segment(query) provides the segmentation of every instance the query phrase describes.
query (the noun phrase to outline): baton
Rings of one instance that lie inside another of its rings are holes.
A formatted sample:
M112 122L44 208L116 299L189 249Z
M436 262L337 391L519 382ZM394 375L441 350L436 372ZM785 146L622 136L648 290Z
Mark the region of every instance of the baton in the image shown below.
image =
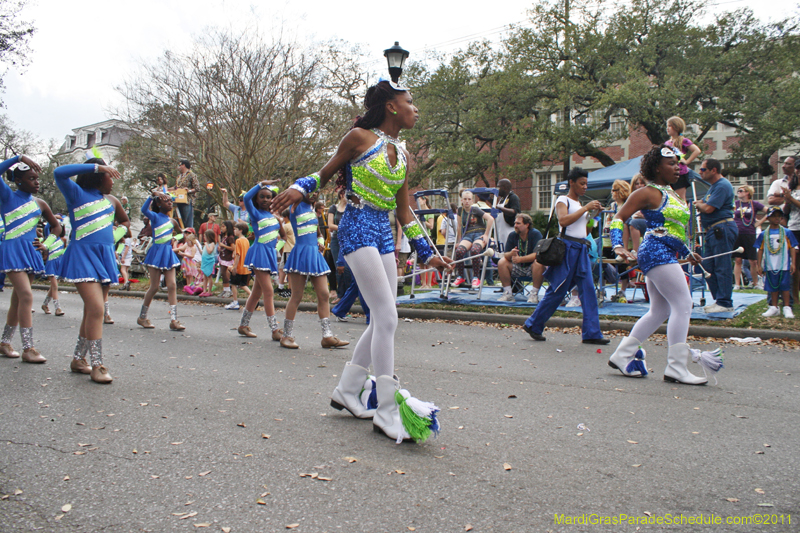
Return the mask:
M485 256L492 257L495 253L492 248L488 248L479 254L474 255L466 257L448 264L448 266L469 261L476 258ZM403 279L408 278L415 275L432 271L438 270L438 268L427 268L429 269L418 270L410 274L403 276L398 277L398 279Z

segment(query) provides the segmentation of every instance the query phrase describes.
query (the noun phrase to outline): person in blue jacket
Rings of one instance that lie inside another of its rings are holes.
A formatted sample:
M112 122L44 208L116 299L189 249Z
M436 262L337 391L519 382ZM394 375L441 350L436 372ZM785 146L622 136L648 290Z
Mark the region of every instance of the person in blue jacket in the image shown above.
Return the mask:
M111 285L119 283L119 273L115 260L113 226L115 220L127 228L130 224L127 215L118 199L110 194L113 186L113 180L121 177L119 172L99 158L93 158L82 164L63 165L55 169L54 176L57 185L67 203L72 231L70 243L62 257L59 278L74 284L84 303L83 315L78 339L70 367L73 373L90 374L92 381L104 384L112 383L112 378L103 362L102 353L102 338L106 299ZM88 351L90 364L84 359ZM77 176L75 181L69 178Z
M16 190L12 190L6 182L0 179L0 211L5 223L5 234L0 256L0 272L5 273L14 286L7 316L7 320L0 343L0 355L11 358L21 356L12 346L11 341L17 326L19 324L23 348L22 360L29 363L43 363L47 360L33 345L32 309L33 301L31 285L34 275L44 274L45 268L40 249L45 248L36 238L37 225L41 216L50 224L52 233L58 237L63 229L45 201L31 195L39 191L39 174L42 168L27 156L14 156L0 164L0 174L6 174L7 180L15 182Z
M254 241L246 253L244 264L253 272L255 280L253 288L242 312L238 333L247 337L256 337L249 327L250 320L259 300L263 294L265 314L272 331L272 341L279 341L284 333L279 327L273 300L273 289L271 275L278 273L276 245L279 237L284 239L285 233L276 217L269 211L275 192L269 187L278 180L263 180L252 188L244 195L243 202L254 232Z

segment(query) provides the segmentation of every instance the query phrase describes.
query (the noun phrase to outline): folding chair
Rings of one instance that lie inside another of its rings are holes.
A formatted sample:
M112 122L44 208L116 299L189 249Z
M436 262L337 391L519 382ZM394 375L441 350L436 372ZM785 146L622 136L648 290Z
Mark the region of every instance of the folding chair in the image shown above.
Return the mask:
M497 208L497 199L499 192L499 188L489 188L477 187L469 190L476 196L482 194L489 194L493 195L492 206L488 212L495 220L501 211ZM496 224L493 224L491 234L490 241L486 246L492 247L495 252L494 257L499 258L504 248L504 243L500 243L497 234L497 229ZM480 300L482 296L483 285L486 275L487 267L491 270L497 271L497 266L488 267L490 260L489 256L484 256L480 279L480 285L477 299Z
M149 269L145 266L142 263L149 249L152 245L153 241L152 237L141 237L136 245L132 249L132 255L133 253L131 264L130 271L142 274L147 278L149 275Z
M419 208L419 199L423 197L442 197L446 208L413 209L414 213L421 223L426 215L446 215L449 224L455 225L455 215L450 208L448 191L444 189L432 189L428 190L419 191L412 193ZM411 289L410 298L413 299L414 295L417 265L416 257L415 256L411 273ZM440 279L440 298L446 298L444 281ZM446 242L443 256L448 256L448 246ZM449 257L453 257L455 250L455 245L452 246ZM431 246L435 246L435 242L430 241ZM427 232L427 228L423 226L423 230ZM429 200L429 204L434 203Z

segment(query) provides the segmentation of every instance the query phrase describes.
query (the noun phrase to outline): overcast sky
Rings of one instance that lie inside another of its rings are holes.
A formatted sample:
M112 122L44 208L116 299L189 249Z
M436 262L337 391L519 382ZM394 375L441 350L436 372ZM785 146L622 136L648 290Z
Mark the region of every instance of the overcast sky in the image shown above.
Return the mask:
M133 73L142 61L152 61L165 51L185 49L204 28L215 25L241 29L254 25L264 34L290 33L303 43L326 41L335 37L363 45L376 57L375 69L383 69L382 50L399 41L402 46L419 57L427 47L446 53L464 47L469 41L481 38L498 39L506 25L524 22L531 0L502 0L496 4L453 0L406 0L402 2L297 0L273 0L252 5L245 1L221 0L107 0L83 6L62 0L30 0L21 17L33 21L37 31L32 41L31 63L22 74L11 70L5 77L6 91L4 98L7 113L18 128L30 131L42 138L60 141L75 128L108 119L107 110L117 106L121 99L114 89ZM766 21L797 11L797 0L717 0L712 10L720 11L749 6Z

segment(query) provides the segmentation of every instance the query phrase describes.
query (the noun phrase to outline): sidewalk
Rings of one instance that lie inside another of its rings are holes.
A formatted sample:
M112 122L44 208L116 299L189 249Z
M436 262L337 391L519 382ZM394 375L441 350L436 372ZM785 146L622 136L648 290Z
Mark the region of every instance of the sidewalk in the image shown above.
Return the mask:
M438 319L443 320L474 321L497 324L523 325L527 317L520 315L505 315L497 314L398 307L398 317L422 320ZM788 339L800 341L800 332L775 330L734 328L702 325L690 325L688 335L717 338L742 337L759 337L763 340L770 339ZM600 319L601 330L621 330L630 331L636 322L630 322ZM570 327L581 326L582 320L577 318L552 317L546 324L550 327ZM232 300L216 297L201 298L178 293L177 300L219 304L227 304ZM143 298L145 292L133 291L111 290L109 295ZM303 301L298 308L302 311L316 311L316 305ZM159 291L153 298L166 301L166 293ZM49 286L35 284L31 288L44 291L49 290ZM286 301L275 300L275 308L285 308ZM76 292L75 287L60 287L58 291ZM352 312L364 313L360 306L353 305ZM666 324L657 329L657 333L666 334ZM239 298L239 303L243 306L246 300Z

